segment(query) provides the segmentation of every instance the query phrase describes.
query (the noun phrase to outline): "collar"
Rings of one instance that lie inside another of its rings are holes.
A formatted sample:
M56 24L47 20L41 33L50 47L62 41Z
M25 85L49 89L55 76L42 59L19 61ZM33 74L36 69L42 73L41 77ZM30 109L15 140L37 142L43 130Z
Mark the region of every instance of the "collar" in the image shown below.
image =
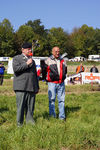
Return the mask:
M57 59L52 55L49 57L53 60ZM61 56L59 56L58 60L62 60Z
M31 58L31 56L29 56L29 57L25 55L22 53L22 56L27 59Z

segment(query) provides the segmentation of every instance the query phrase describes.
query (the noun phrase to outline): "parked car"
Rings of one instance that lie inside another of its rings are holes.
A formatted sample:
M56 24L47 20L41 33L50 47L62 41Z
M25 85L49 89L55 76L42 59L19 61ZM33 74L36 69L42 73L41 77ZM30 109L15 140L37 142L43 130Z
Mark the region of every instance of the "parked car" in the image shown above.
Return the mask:
M88 57L88 61L98 61L96 62L100 61L100 55L89 55Z
M86 61L86 58L85 58L81 56L77 57L76 57L69 59L69 61L78 62L82 61Z

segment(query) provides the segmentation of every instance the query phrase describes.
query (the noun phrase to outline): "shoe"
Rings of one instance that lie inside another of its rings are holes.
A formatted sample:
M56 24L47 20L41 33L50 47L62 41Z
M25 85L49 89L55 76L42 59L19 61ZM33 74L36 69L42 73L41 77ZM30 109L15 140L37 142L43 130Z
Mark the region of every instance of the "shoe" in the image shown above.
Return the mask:
M66 120L66 118L60 118L58 119L65 122Z
M17 122L17 127L22 127L23 125L24 124L18 123Z
M30 121L26 122L26 124L28 124L35 125L35 121Z

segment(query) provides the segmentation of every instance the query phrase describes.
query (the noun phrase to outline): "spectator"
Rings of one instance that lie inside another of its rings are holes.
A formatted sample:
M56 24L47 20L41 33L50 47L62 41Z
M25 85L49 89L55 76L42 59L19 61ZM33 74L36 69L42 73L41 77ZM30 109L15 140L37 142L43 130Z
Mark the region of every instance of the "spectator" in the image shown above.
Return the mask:
M98 73L99 72L97 67L94 65L93 66L90 70L90 72L94 73Z
M32 44L30 43L24 43L22 46L22 54L20 55L18 55L13 58L13 62L14 78L13 87L16 94L17 112L17 124L18 126L22 126L24 119L24 112L25 110L26 123L30 123L34 124L33 114L35 105L35 100L36 92L37 94L39 89L38 82L36 68L35 62L34 61L30 55L31 50L32 46Z
M4 74L5 68L3 64L1 62L0 64L0 85L4 84L3 83Z
M83 67L82 62L76 69L76 73L79 73L84 72L85 68Z
M82 62L76 69L76 73L78 74L79 73L84 72L85 68L83 67ZM81 77L75 77L74 80L76 81L80 81L81 83Z
M46 65L47 75L46 79L48 83L48 89L49 105L49 112L50 116L56 117L55 106L56 95L57 95L59 111L59 119L61 120L65 120L65 88L64 79L66 78L67 68L65 63L63 59L60 55L60 51L59 47L53 47L52 51L52 55L48 58L47 59L45 62Z

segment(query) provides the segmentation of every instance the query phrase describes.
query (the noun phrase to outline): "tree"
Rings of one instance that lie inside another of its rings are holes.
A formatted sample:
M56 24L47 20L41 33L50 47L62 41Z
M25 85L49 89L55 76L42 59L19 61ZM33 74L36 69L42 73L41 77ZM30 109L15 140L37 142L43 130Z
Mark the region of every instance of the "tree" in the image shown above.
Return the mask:
M61 51L61 53L67 52L68 53L69 52L68 47L69 39L69 35L65 32L64 32L62 28L58 27L60 28L52 28L50 29L48 34L48 38L50 42L51 43L49 43L51 48L54 48L52 47L56 46L60 47Z
M41 23L40 19L39 19L32 21L33 20L29 20L26 24L28 26L32 27L34 33L40 35L40 36L44 36L47 35L48 30L46 30L44 29L44 25L41 25L42 21Z
M94 34L95 40L94 45L94 49L97 55L98 53L100 56L100 29L96 29L95 32L95 36Z
M25 25L23 25L21 26L20 27L16 33L16 34L18 37L21 44L23 44L25 42L31 41L32 43L32 39L33 39L35 34L34 33L32 29L33 28Z
M81 56L88 57L89 54L96 54L96 51L94 47L95 43L95 29L94 31L93 27L88 27L88 26L84 24L81 28L74 28L74 29L71 35L71 39L73 43L74 47L74 48L76 51L75 55L77 56Z
M75 56L82 56L84 47L83 44L84 46L85 37L83 32L78 28L74 28L74 29L70 36L74 47L75 52Z
M47 44L45 43L48 43L47 38L48 34L48 30L46 29L44 29L44 25L41 25L41 23L40 19L38 19L33 21L29 20L26 24L26 25L32 28L34 33L34 37L33 40L35 40L39 42L39 47L35 47L34 51L34 55L37 56L43 56L47 55L47 50L46 52Z
M19 52L20 52L22 44L25 42L32 42L33 39L35 34L34 33L32 27L24 25L23 25L21 26L20 26L18 30L15 34L14 39L15 37L15 44L17 54L19 50Z
M83 25L80 29L83 33L85 38L84 37L85 41L84 39L83 52L83 56L88 57L88 55L92 54L96 54L96 52L94 48L95 42L95 29L94 31L93 27L88 27L87 25Z
M0 56L10 56L14 55L15 52L14 49L13 41L14 37L14 31L12 26L9 20L8 19L4 19L0 24Z

